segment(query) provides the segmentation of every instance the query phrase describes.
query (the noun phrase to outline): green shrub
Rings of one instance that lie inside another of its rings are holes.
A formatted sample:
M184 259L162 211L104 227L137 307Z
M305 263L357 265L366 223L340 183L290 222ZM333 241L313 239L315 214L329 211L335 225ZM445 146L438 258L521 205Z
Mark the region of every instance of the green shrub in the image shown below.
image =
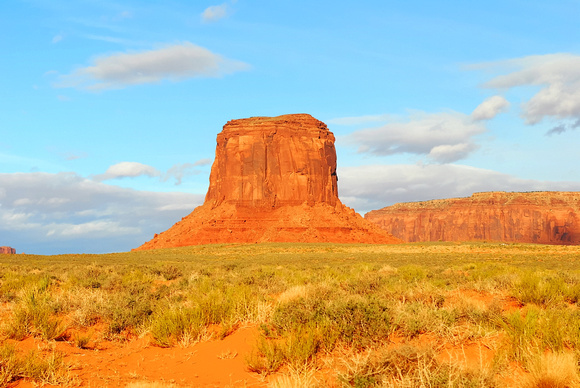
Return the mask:
M108 326L105 334L108 338L113 339L118 334L128 329L134 329L145 322L153 312L152 298L150 293L131 293L125 292L116 295L109 300L108 304L105 308L105 315L108 320Z
M9 383L17 379L20 375L22 366L22 362L18 358L14 346L8 345L2 345L0 348L0 387L8 386Z
M503 318L498 321L500 325L504 330L507 335L509 348L509 355L511 359L521 362L526 362L531 354L537 352L538 342L541 338L538 338L539 320L539 310L536 308L529 307L524 311L516 311Z
M41 357L37 352L33 351L29 352L26 356L19 357L14 347L7 345L2 345L0 348L0 387L9 386L10 383L23 378L28 378L42 385L49 384L56 386L64 386L72 384L74 380L70 373L70 366L64 362L63 355L57 352L52 352L45 358Z
M563 281L560 277L550 276L541 276L535 273L528 272L523 275L519 281L514 284L512 292L513 296L517 298L522 304L532 303L541 306L547 306L564 300L564 296L567 289Z
M55 313L52 301L50 296L46 291L48 286L44 280L36 287L33 287L23 290L19 301L14 310L11 318L4 328L5 334L10 338L20 340L29 335L37 335L46 340L58 339L62 338L67 328L60 318L54 317Z
M427 272L424 267L417 265L412 264L408 265L402 266L398 268L398 274L404 281L408 282L412 282L422 280L427 277Z
M257 349L253 351L247 356L245 360L249 370L263 375L267 375L276 372L283 364L285 360L284 352L281 346L278 342L271 340L267 340L263 338L260 338L257 344Z
M155 343L159 346L164 347L172 346L176 343L187 339L193 341L197 341L202 333L203 329L206 325L206 321L201 310L198 308L174 308L160 309L152 316L152 320L150 326L150 331Z

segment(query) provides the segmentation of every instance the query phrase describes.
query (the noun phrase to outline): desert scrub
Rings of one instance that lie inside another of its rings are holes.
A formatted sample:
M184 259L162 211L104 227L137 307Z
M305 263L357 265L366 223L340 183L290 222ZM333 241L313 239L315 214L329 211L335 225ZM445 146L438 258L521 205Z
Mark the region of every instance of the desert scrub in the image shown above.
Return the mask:
M249 368L260 373L270 373L285 364L301 368L315 363L319 352L332 352L338 343L359 349L384 339L391 331L391 316L387 303L368 295L355 294L351 295L338 292L332 293L332 288L327 285L308 291L296 286L289 292L285 294L272 313L270 321L261 325L262 334L251 357L247 361ZM302 293L309 294L305 298Z
M540 338L538 337L539 321L539 316L540 312L538 308L534 307L529 307L522 311L517 311L513 312L499 320L498 323L506 334L507 340L507 354L509 359L518 361L525 364L528 360L531 354L539 352Z
M318 328L313 326L301 327L294 332L287 333L281 337L276 339L260 337L253 351L247 356L245 360L249 370L266 376L279 370L282 365L288 365L290 369L305 369L316 368L316 362L317 354L323 342L322 331Z
M107 328L105 332L105 337L109 339L125 339L125 336L118 335L127 330L133 331L146 322L153 312L153 303L151 293L142 289L141 292L132 293L127 291L122 293L112 295L108 301L104 312L107 323Z
M565 352L547 353L537 354L533 356L529 363L528 369L529 374L525 376L521 386L525 388L544 387L563 388L580 386L580 376L578 372L578 364L576 355L571 352L567 351Z
M327 358L350 352L346 360L349 366L358 357L363 361L370 349L369 368L355 379L345 376L346 386L414 386L419 376L433 386L488 386L487 374L472 374L439 363L417 349L418 356L384 355L380 345L392 335L411 343L421 341L424 334L434 339L434 346L467 340L488 341L506 355L498 358L503 367L514 360L531 373L536 355L544 353L580 352L580 313L575 305L580 299L580 247L551 247L527 245L419 243L393 246L345 244L226 244L98 255L17 256L4 258L0 266L0 300L4 302L3 329L11 326L16 336L54 337L45 317L55 324L60 318L81 328L75 331L120 341L150 330L155 342L162 346L185 345L212 335L223 338L242 323L259 325L261 334L248 365L261 373L270 373L274 370L313 370L324 366ZM388 369L391 358L415 365L400 377L384 372L365 377L367 371ZM72 343L82 347L87 338L75 338L73 333ZM105 325L105 333L91 326L98 322Z
M20 377L22 366L22 361L17 357L15 347L7 345L2 345L0 348L0 387L5 387L11 382L15 380Z
M45 357L34 351L32 351L25 355L19 355L16 351L14 347L7 345L0 345L0 387L10 386L8 384L23 378L27 378L43 385L48 384L62 386L68 386L74 383L74 379L70 373L70 366L64 362L63 357L59 352L52 352Z
M251 286L241 284L233 285L221 279L211 279L206 277L190 283L186 298L183 302L177 303L168 299L163 303L157 305L151 319L149 327L155 343L160 346L171 346L177 343L190 342L196 342L204 333L204 329L211 325L221 325L218 335L222 338L231 333L232 327L241 322L247 322L257 315L256 311L262 298L257 294Z
M556 275L526 271L514 285L512 291L512 295L516 298L523 304L532 303L541 306L549 306L563 301L568 288L561 277Z
M106 268L93 263L85 268L81 268L68 272L66 282L67 280L68 285L73 286L92 289L101 288L108 280L115 271L111 268Z
M363 347L388 335L391 331L391 316L387 303L379 299L368 296L364 297L359 295L343 295L339 294L334 297L322 294L316 297L305 298L301 297L278 305L272 314L271 325L276 332L283 334L297 331L301 326L312 325L329 330L327 338L334 338L354 346ZM332 350L334 343L329 343L328 347Z
M174 307L169 307L165 309L161 308L153 315L149 329L155 344L162 347L169 347L179 343L185 343L194 342L198 340L207 324L202 311L199 307L188 307L184 308Z
M354 353L346 354L342 359L342 372L338 372L338 380L346 387L429 387L492 387L496 386L490 373L483 371L479 372L467 370L437 361L435 352L430 348L406 345L392 349L381 348L368 350L362 353Z
M17 299L18 294L23 288L36 286L40 283L41 279L48 278L45 274L40 273L32 274L22 269L20 270L6 270L0 273L0 302L11 302Z
M60 299L63 309L67 312L72 324L78 327L89 327L104 319L107 314L107 307L110 302L110 297L109 293L102 289L84 288L75 287L67 290L62 294Z
M20 340L30 335L38 336L46 340L58 339L62 337L67 327L60 318L55 315L59 309L48 291L49 282L48 278L43 278L35 285L22 289L15 307L13 308L12 315L3 328L4 333L10 338Z
M151 272L156 275L161 276L164 280L169 281L177 279L183 275L183 271L175 265L164 263L156 266L151 269Z

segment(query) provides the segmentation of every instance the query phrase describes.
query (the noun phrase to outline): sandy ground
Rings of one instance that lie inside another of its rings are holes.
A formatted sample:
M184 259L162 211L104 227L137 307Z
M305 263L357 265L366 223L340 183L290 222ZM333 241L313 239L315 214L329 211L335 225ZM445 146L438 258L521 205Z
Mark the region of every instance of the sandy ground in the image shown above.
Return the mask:
M264 387L281 376L284 370L265 379L259 375L248 371L245 359L251 352L260 333L256 326L246 326L239 328L222 340L212 339L185 346L166 348L155 346L147 335L122 342L99 340L90 342L87 349L80 349L71 341L45 341L31 337L21 341L7 340L23 352L34 350L46 353L56 350L64 354L66 361L72 365L77 387L154 387L153 383L159 383L156 387ZM469 368L479 369L491 367L496 351L504 339L499 335L452 343L430 334L422 334L411 340L393 334L386 340L391 348L407 343L432 346L436 351L438 360ZM477 305L486 306L492 303L498 304L504 312L521 308L514 299L465 289L446 298L445 305L468 302ZM327 364L317 373L331 386L335 385L335 372ZM525 371L515 363L505 378L517 381ZM17 382L10 387L36 387L33 383L24 379ZM99 330L97 326L88 330ZM98 338L99 334L93 334L93 338ZM76 333L70 332L70 339Z
M47 344L46 341L30 338L17 342L17 347L23 351L34 350L45 351L55 348L66 355L64 359L75 367L73 371L81 387L124 387L131 383L140 382L158 382L186 387L261 387L267 385L259 375L247 371L244 357L250 353L258 333L256 327L242 327L222 340L211 340L184 347L161 348L150 344L150 340L146 337L129 341L124 343L104 341L89 344L90 349L79 349L69 342L60 341ZM32 383L20 379L14 387L35 387Z

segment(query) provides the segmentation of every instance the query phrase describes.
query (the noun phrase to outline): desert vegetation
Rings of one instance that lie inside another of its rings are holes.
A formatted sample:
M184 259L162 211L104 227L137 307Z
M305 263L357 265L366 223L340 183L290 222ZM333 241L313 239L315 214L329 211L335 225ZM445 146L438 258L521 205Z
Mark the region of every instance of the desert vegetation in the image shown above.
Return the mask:
M424 243L397 245L309 244L265 244L213 245L100 255L67 255L57 256L5 255L0 259L0 386L11 386L25 381L62 386L89 386L85 360L110 345L122 350L136 341L145 341L150 349L193 349L209 341L221 341L248 327L255 333L249 352L224 351L218 358L235 359L244 364L249 379L230 386L333 387L570 387L579 385L578 364L580 348L580 248L572 246L515 245L476 243ZM192 383L165 376L162 382L131 375L118 377L111 386L187 386Z

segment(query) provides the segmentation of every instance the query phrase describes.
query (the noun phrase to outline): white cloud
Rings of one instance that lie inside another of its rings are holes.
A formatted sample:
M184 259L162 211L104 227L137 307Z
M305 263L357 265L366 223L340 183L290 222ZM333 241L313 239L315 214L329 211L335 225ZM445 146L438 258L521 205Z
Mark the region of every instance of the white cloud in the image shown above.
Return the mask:
M64 36L62 34L58 34L54 36L51 41L53 44L57 43L63 40Z
M226 2L224 4L212 6L209 7L204 10L201 15L202 21L207 22L214 22L219 20L227 16L228 10L228 6Z
M194 163L188 163L176 164L171 167L164 173L151 166L136 162L123 162L110 166L105 173L92 176L92 180L99 182L107 180L127 178L134 178L142 176L155 177L159 177L161 182L165 182L172 178L176 181L175 185L181 185L183 177L201 174L202 170L195 168L211 164L211 159L205 158L199 160Z
M163 175L162 180L164 182L172 178L176 179L175 185L179 185L182 183L182 179L186 176L196 175L201 173L201 171L196 169L197 164L191 163L185 163L181 164L176 164L169 168L167 172Z
M131 190L93 181L81 177L73 173L22 173L6 174L0 173L0 180L4 194L0 199L0 233L2 244L12 246L20 252L47 254L60 253L125 251L140 245L151 238L154 234L165 230L203 202L204 195L181 193L161 193Z
M378 155L391 155L401 153L407 153L425 155L430 159L439 163L446 163L455 161L466 157L479 147L473 142L473 137L486 131L485 125L475 122L468 115L451 111L452 112L436 113L414 112L406 122L392 122L377 128L367 129L356 131L347 136L347 140L359 145L359 152L366 152Z
M428 155L431 159L440 163L451 163L458 160L464 159L470 155L473 152L479 148L479 146L473 143L467 142L468 143L448 144L434 146L431 150Z
M151 83L156 83L166 80L176 81L198 77L217 77L249 69L249 65L242 62L227 59L204 48L187 42L154 50L132 53L118 53L106 56L97 57L92 66L79 68L70 74L61 76L55 87L74 87L83 89L94 90L122 88L132 85Z
M528 124L536 124L547 118L551 118L563 120L575 120L580 119L580 55L560 53L556 54L538 55L475 65L471 68L494 70L506 73L495 77L485 84L486 87L506 90L522 86L538 86L541 88L529 100L522 105L522 116Z
M104 174L100 174L93 177L93 180L98 181L102 181L106 180L123 178L143 176L156 177L161 175L160 171L151 166L136 162L123 162L110 166Z
M118 222L114 221L105 221L98 220L75 224L66 223L54 224L50 224L46 226L47 230L46 236L59 237L65 238L84 237L88 236L95 237L106 237L114 235L133 235L140 234L141 230L139 227L123 226Z
M487 120L492 119L500 113L504 112L509 108L510 104L504 97L495 95L487 99L482 103L472 112L471 117L474 121Z
M208 158L204 158L197 161L192 165L197 166L203 166L210 165L212 163L212 159Z
M580 182L556 182L522 179L495 171L461 165L447 164L442 165L434 164L418 165L375 165L355 167L343 167L338 169L339 183L339 196L343 202L361 212L379 209L396 203L469 196L474 192L489 191L525 191L548 190L575 191L580 190Z

